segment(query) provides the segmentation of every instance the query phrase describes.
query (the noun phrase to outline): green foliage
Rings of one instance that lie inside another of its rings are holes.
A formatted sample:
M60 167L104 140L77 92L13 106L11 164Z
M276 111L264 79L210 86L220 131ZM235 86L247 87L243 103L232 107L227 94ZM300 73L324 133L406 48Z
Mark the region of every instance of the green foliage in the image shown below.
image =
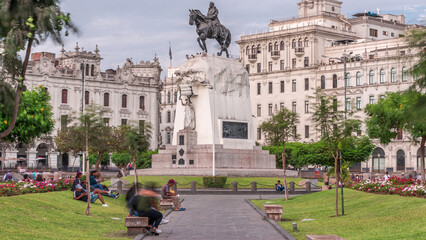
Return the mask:
M51 132L54 126L54 122L52 119L53 113L51 112L50 97L43 87L40 86L32 90L24 92L22 94L20 106L18 112L16 124L11 133L4 140L11 142L15 142L30 143L34 138L39 137L43 134L47 134ZM6 110L4 111L0 111L0 132L1 132L8 128L12 118L10 111ZM0 97L0 99L6 100L6 98Z
M225 184L227 180L227 177L225 176L204 176L203 179L203 183L205 187L210 188L224 188Z
M282 110L268 120L262 123L259 128L264 132L266 142L271 145L276 145L287 142L291 139L297 140L300 136L294 130L298 122L299 124L299 118L297 114L298 113L294 113L286 108L283 108Z
M423 26L423 28L413 29L408 37L410 44L411 47L420 49L419 50L419 55L420 59L418 63L415 64L411 70L413 75L417 78L414 84L414 88L418 87L418 88L422 89L426 88L426 51L425 53L424 49L426 46L426 30Z
M93 153L89 155L90 166L91 165L93 165L97 163L97 159L99 155L100 154L95 153ZM100 164L103 165L108 165L109 161L109 154L102 154L100 161Z
M117 166L121 168L121 167L125 167L131 162L132 158L131 154L128 152L122 152L120 153L116 152L111 155L111 161Z
M143 152L137 157L136 162L137 168L142 169L144 169L151 168L152 160L152 155L154 154L158 154L158 149L154 150L156 151L149 151Z

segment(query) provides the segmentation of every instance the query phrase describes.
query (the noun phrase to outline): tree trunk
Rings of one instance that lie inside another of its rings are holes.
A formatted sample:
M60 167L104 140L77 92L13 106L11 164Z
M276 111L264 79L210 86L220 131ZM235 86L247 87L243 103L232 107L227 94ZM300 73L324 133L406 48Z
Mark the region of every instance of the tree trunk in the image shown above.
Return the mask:
M89 166L90 168L90 163L88 151L89 147L88 142L89 142L88 131L88 126L87 119L85 119L86 123L85 124L85 146L86 164L86 188L88 195L88 204L86 210L85 215L91 215L91 209L90 211L91 206L90 205L91 201L90 186L90 171Z
M99 167L101 158L103 154L103 152L99 152L98 155L95 166L95 170L98 171L99 171Z
M336 216L340 215L339 214L338 205L338 198L339 182L339 164L338 153L336 153L335 158L335 176L336 184L335 182L336 196L335 202L336 208Z
M134 168L135 174L135 195L137 195L138 189L138 178L137 171L136 162L136 158L135 154L132 153L132 160Z
M33 38L30 38L27 45L26 54L21 73L22 80L18 81L18 85L14 102L14 109L12 115L12 119L7 129L2 132L0 132L0 139L2 139L8 136L12 131L16 123L19 106L21 98L21 94L23 91L26 71L28 64L32 46L33 40Z
M426 135L424 136L422 136L420 147L420 153L421 173L421 180L423 185L425 185L426 184L425 173L425 149Z
M283 150L282 154L283 170L283 176L285 191L285 199L288 200L289 200L288 189L287 183L286 180L286 168L285 151L285 142L283 142Z

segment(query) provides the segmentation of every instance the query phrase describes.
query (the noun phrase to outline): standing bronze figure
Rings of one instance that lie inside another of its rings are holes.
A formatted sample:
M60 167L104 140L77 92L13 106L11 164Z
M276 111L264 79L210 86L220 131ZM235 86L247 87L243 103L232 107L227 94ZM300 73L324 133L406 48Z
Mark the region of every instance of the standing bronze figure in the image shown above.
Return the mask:
M231 34L229 30L224 26L220 22L218 18L218 11L213 2L210 2L210 6L208 11L207 16L203 15L199 10L189 10L190 13L189 18L189 25L196 25L196 31L199 36L197 40L200 46L203 51L207 52L207 48L205 40L208 38L211 39L216 39L221 47L221 51L217 53L220 57L225 50L227 58L229 58L228 48L231 42Z

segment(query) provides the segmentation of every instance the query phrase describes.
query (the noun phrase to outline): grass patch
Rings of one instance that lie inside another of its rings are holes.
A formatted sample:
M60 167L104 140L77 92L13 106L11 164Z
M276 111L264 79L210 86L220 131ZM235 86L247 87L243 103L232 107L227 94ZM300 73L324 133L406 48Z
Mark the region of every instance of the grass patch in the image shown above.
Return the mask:
M283 206L283 217L286 221L278 223L297 239L305 239L305 235L312 234L324 235L322 234L337 235L346 239L425 239L426 227L425 223L426 207L426 200L421 198L404 197L393 195L381 195L361 192L353 190L345 189L345 216L335 217L329 217L335 214L335 191L325 191L294 197L287 201L282 199L270 200L251 200L255 205L261 209L264 203L273 204L278 204ZM292 223L297 221L298 232L292 232ZM308 218L316 220L301 222L301 220ZM339 203L339 211L341 204Z
M98 199L91 207L92 216L84 216L87 203L72 199L72 193L70 190L57 192L29 194L9 197L0 197L0 216L1 222L0 227L1 239L107 239L111 237L115 239L130 239L125 236L126 229L124 223L127 212L124 195L117 199L113 199L108 197L104 197L105 202L111 207L103 207ZM120 220L111 219L111 217L120 218Z
M155 182L158 186L162 186L163 184L167 183L169 179L174 179L178 184L178 188L190 188L191 181L197 182L197 188L205 188L203 181L202 176L139 176L139 181L143 183L146 182ZM232 182L236 181L239 185L238 184L238 188L251 188L251 182L256 181L258 188L274 188L277 180L281 180L283 183L282 179L275 177L228 177L224 188L232 188ZM290 181L294 181L297 184L304 179L302 178L286 178L288 185ZM134 183L134 176L128 176L123 178L124 179L129 181L129 183ZM105 181L104 184L108 186L112 183L109 181ZM324 184L322 182L318 182L319 187ZM297 185L294 187L299 188Z

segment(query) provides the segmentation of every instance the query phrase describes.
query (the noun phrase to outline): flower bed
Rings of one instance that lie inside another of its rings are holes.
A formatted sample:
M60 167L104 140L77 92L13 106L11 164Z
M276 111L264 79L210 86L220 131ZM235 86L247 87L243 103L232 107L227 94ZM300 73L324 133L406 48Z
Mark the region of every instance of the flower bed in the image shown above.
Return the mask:
M403 196L409 196L426 197L426 187L421 184L420 181L411 178L407 179L399 178L395 176L387 180L370 180L358 181L356 180L350 183L345 185L345 187L360 191L375 193L392 194L397 194Z
M73 180L66 180L52 181L48 180L48 181L39 182L32 180L27 179L27 180L14 183L6 183L0 184L0 196L11 196L30 193L39 193L57 191L66 190L71 188Z

